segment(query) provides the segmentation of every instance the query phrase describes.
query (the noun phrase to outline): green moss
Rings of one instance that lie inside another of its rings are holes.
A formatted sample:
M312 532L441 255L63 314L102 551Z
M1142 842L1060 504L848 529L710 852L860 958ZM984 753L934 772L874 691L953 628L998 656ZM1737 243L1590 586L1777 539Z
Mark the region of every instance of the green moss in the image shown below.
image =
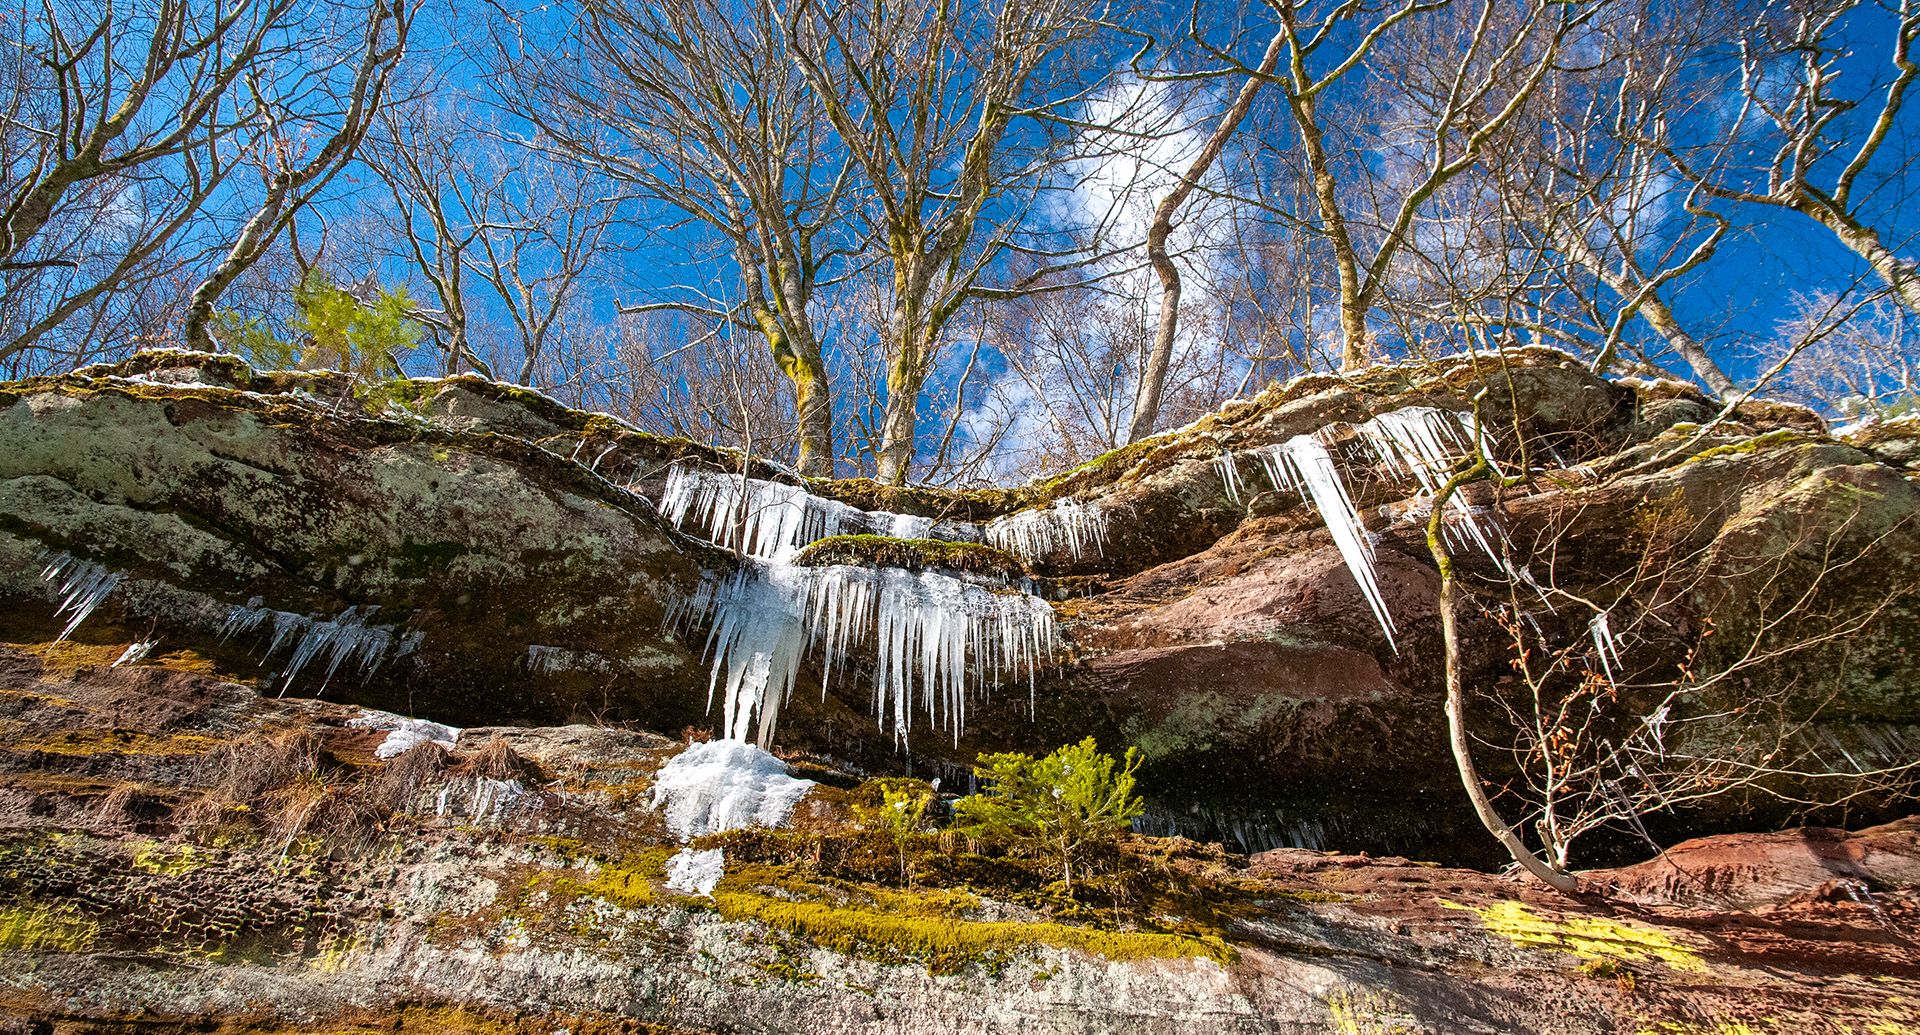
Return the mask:
M564 897L591 896L634 910L655 902L654 883L664 880L666 862L675 849L665 846L654 846L619 861L600 861L590 876L582 879L570 873L555 874L551 871L536 873L527 885L529 892L543 888Z
M1682 463L1690 463L1728 456L1751 454L1764 450L1813 441L1805 433L1790 429L1778 429L1752 437L1711 447L1694 454Z
M1019 562L1004 551L980 544L928 539L904 539L874 535L840 535L821 539L804 548L794 561L801 566L854 565L868 567L894 567L917 571L933 569L987 575L1015 580L1026 574Z
M1441 906L1475 912L1489 931L1521 947L1552 949L1572 954L1586 963L1604 959L1624 963L1659 962L1679 971L1704 972L1708 968L1697 951L1674 940L1664 932L1603 917L1573 916L1557 920L1537 914L1518 901L1505 901L1477 908L1441 899Z
M1050 922L982 921L905 911L901 906L912 901L912 893L900 892L889 898L886 908L843 907L736 891L716 890L713 903L721 915L730 920L756 922L803 937L818 945L845 954L892 961L912 960L925 963L934 973L956 973L973 964L996 967L1009 958L1044 947L1072 949L1118 961L1146 959L1200 957L1226 964L1236 959L1236 952L1220 938L1140 932L1117 932Z
M39 905L18 905L0 909L0 952L82 952L92 947L99 934L99 926L96 922L82 918L70 907L51 907Z
M206 849L187 844L171 846L152 840L143 841L136 849L131 865L138 870L166 877L175 877L213 865L216 860L212 858Z

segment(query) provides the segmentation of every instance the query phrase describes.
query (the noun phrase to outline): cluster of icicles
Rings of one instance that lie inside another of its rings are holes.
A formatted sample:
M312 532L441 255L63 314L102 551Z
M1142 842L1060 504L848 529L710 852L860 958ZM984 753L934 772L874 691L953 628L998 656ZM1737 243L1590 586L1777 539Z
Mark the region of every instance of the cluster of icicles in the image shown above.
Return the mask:
M665 520L745 554L736 572L707 575L694 595L675 610L675 621L707 628L706 653L712 664L708 707L720 702L723 736L768 744L804 659L820 657L822 689L857 651L872 654L873 711L882 728L904 741L918 711L958 741L973 691L1022 679L1032 694L1039 669L1057 652L1058 635L1052 608L1031 593L979 579L938 573L841 565L806 567L792 563L803 546L828 536L860 533L966 542L996 541L995 523L986 526L858 509L813 495L799 487L677 463L669 472L659 508ZM1105 534L1089 532L1088 507L1079 507L1059 526L1022 515L1021 540L1039 550L1063 543L1098 544Z
M1237 454L1226 450L1215 461L1229 498L1238 502L1245 488L1237 463L1240 456L1255 459L1276 491L1297 492L1317 509L1363 596L1392 646L1397 630L1379 583L1372 539L1352 501L1329 449L1337 429L1348 429L1389 474L1412 479L1430 497L1443 487L1456 460L1476 450L1492 464L1492 454L1484 435L1468 414L1428 407L1408 407L1379 415L1357 425L1339 425ZM1457 493L1448 498L1444 533L1457 544L1475 547L1504 568L1509 564L1496 544L1504 536L1499 527ZM1532 581L1522 568L1508 573L1528 584Z
M1106 512L1096 505L1069 499L995 519L985 525L879 511L864 511L843 503L810 494L802 487L729 473L679 462L669 469L658 509L667 521L685 529L690 524L706 533L717 545L754 557L778 561L791 560L803 546L830 536L861 534L988 544L1031 562L1062 552L1075 560L1104 551L1107 525Z

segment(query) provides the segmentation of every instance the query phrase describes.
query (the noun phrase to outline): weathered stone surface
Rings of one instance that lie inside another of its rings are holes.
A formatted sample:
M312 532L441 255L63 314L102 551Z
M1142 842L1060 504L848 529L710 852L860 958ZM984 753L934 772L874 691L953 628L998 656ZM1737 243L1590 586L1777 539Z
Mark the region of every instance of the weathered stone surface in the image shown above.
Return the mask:
M267 657L269 620L254 630L223 637L221 627L234 608L249 604L324 620L346 612L419 641L410 655L394 650L368 677L351 661L327 680L325 658L300 672L294 690L356 695L397 707L425 705L444 720L640 713L664 725L698 717L683 690L699 677L686 650L664 631L664 610L699 577L686 543L661 526L647 501L526 439L472 427L441 427L402 408L367 417L351 395L327 399L185 379L182 370L234 375L223 365L171 369L100 372L0 386L0 593L14 622L31 620L25 604L55 592L38 577L48 557L67 554L125 575L95 620L151 631L165 644L258 659L269 670L285 663L292 644Z
M1920 1024L1920 959L1907 933L1920 918L1920 851L1910 827L1801 834L1864 888L1858 895L1797 895L1815 876L1779 836L1757 855L1730 838L1683 846L1677 860L1739 859L1764 872L1763 914L1670 904L1669 884L1620 871L1599 882L1654 889L1640 906L1558 897L1512 879L1389 858L1282 849L1249 859L1141 838L1136 849L1166 861L1154 880L1170 890L1203 889L1231 952L1225 960L1192 953L1132 958L1095 939L1078 948L1020 944L938 963L913 944L787 927L775 907L818 902L829 916L860 916L861 895L892 894L897 915L947 906L946 891L824 877L805 856L770 866L729 842L729 874L711 900L665 890L661 863L675 846L650 801L651 776L681 744L649 734L589 726L467 729L450 756L433 747L381 763L354 707L271 697L172 666L108 667L115 644L0 652L0 788L5 815L36 818L0 829L0 1025L67 1032L554 1032L984 1033L1391 1032L1623 1035L1645 1031L1904 1032ZM946 921L957 931L993 917L1104 936L1122 933L1106 910L1057 915L985 892ZM823 845L851 830L833 772L814 770L826 783L799 806ZM506 807L476 807L480 765L511 744L523 785ZM1133 932L1190 929L1192 902L1126 921ZM117 745L128 703L152 700L133 721L154 740ZM239 772L257 788L244 802L227 801Z
M1216 458L1411 405L1477 406L1509 468L1529 460L1537 476L1498 494L1475 485L1472 500L1496 513L1517 551L1564 589L1605 604L1650 588L1650 567L1693 625L1715 629L1700 665L1723 667L1837 558L1802 626L1879 608L1874 620L1845 636L1737 672L1720 703L1737 706L1746 686L1790 686L1818 715L1809 735L1875 757L1920 744L1920 622L1910 590L1920 583L1920 491L1877 445L1834 441L1800 408L1749 402L1724 419L1699 392L1674 382L1608 383L1555 351L1535 350L1302 379L1054 478L1013 489L957 493L850 482L809 482L809 489L862 506L976 520L1068 496L1096 502L1111 518L1105 554L1036 564L1069 631L1070 657L1034 691L1008 687L977 703L963 740L917 732L904 756L869 714L869 687L845 678L825 694L803 673L781 740L870 772L908 771L960 780L977 751L1044 748L1089 733L1145 751L1159 827L1256 849L1289 842L1401 851L1439 843L1450 861L1493 861L1457 793L1438 708L1441 657L1432 570L1412 489L1349 453L1342 459L1379 553L1381 584L1400 633L1389 645L1311 507L1249 479L1245 500L1227 499ZM50 639L52 587L37 578L46 556L67 553L127 574L89 627L197 650L273 689L289 649L267 657L267 630L220 638L232 608L259 596L264 607L327 619L350 609L421 644L363 678L350 662L323 690L454 723L626 718L667 733L705 722L706 673L685 644L663 631L662 612L706 568L730 563L660 526L645 498L680 456L736 467L746 460L568 409L536 393L471 377L393 383L359 393L336 374L254 372L231 358L153 352L120 364L0 388L0 621ZM1496 626L1469 614L1466 666L1477 688L1497 688L1509 672L1510 645ZM1688 820L1730 829L1784 820L1778 807L1749 797ZM292 693L321 693L324 665L305 669ZM1583 620L1566 619L1562 642L1585 637ZM1672 664L1654 645L1644 665Z

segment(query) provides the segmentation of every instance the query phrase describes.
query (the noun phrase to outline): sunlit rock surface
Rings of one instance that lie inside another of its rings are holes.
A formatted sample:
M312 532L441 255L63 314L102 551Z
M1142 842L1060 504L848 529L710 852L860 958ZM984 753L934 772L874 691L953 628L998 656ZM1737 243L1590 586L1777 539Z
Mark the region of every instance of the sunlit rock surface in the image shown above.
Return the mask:
M1301 380L1043 482L971 493L812 481L471 377L356 388L333 374L255 372L229 358L169 353L0 387L0 889L0 1014L102 1029L597 1031L1195 1031L1914 1031L1914 827L1712 837L1609 875L1615 904L1555 898L1500 877L1323 849L1468 864L1497 862L1460 796L1439 711L1440 647L1423 503L1435 467L1482 436L1517 486L1473 486L1454 517L1460 563L1489 586L1519 570L1595 600L1644 569L1670 574L1713 651L1772 619L1780 593L1845 557L1814 614L1880 607L1869 629L1750 672L1818 713L1807 735L1860 758L1911 759L1920 748L1919 500L1901 427L1827 435L1817 416L1757 402L1725 416L1680 385L1609 383L1552 351L1527 352ZM1088 735L1145 753L1143 833L1197 838L1129 842L1150 882L1089 913L1049 905L1042 874L967 872L963 845L917 861L874 844L870 776L931 776L960 791L978 751L1044 749ZM794 799L780 829L677 834L654 778L693 734L719 733L729 711L814 789ZM1650 823L1652 833L1772 830L1800 814L1751 795ZM803 590L737 614L727 648L712 589L772 564ZM1477 685L1499 686L1511 649L1496 624L1469 616L1465 665ZM854 605L818 594L840 568L875 584L966 588ZM1816 820L1862 826L1911 810L1883 797ZM1540 620L1563 640L1593 638L1592 616L1572 609ZM1634 642L1623 666L1671 664L1660 643ZM965 608L983 631L937 622L946 607Z

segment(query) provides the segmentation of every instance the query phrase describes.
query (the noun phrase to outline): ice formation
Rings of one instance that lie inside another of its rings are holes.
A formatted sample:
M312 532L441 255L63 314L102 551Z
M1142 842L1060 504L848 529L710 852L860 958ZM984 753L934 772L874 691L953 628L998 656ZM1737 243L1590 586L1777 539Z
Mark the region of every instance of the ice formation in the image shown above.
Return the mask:
M456 781L443 786L438 793L435 804L435 815L440 818L457 816L479 823L496 823L505 818L527 795L527 788L518 780L477 777L467 781Z
M1332 429L1323 429L1316 435L1302 435L1246 452L1258 462L1276 491L1296 491L1319 511L1343 559L1392 646L1397 631L1379 585L1371 539L1328 450ZM1414 481L1429 496L1436 495L1446 483L1457 460L1477 450L1492 464L1491 449L1469 414L1415 406L1381 414L1348 428L1389 474ZM1490 532L1482 523L1482 515L1457 493L1449 498L1444 530L1474 546L1505 567L1502 553L1494 544L1501 533L1496 524ZM1244 490L1235 454L1226 450L1214 461L1228 498L1238 503ZM1508 572L1529 585L1533 580L1524 571Z
M676 463L669 469L659 508L663 519L685 529L690 521L718 545L764 559L789 560L804 546L819 539L864 527L863 512L847 505L810 494L802 487L713 470L686 463Z
M124 652L113 662L111 667L136 664L147 656L157 644L158 640L143 640L128 646Z
M1065 551L1076 559L1104 552L1108 523L1106 511L1097 505L1070 499L1060 499L1050 507L1025 510L993 520L985 526L985 539L990 544L1031 563L1058 551Z
M324 658L326 669L320 686L323 690L342 664L357 657L360 671L368 675L384 662L409 654L419 643L423 634L400 635L394 626L368 625L359 607L350 607L331 619L322 619L265 608L257 596L244 605L234 607L220 629L221 638L249 633L270 622L273 632L265 655L270 658L290 643L293 648L281 676L281 693L290 688L300 672L310 664Z
M60 597L55 619L66 618L67 622L57 640L67 639L122 582L123 574L109 570L96 563L82 561L63 553L53 558L41 574L42 579L55 586Z
M387 731L388 735L374 750L375 758L386 759L396 757L422 743L436 743L449 750L454 749L461 731L456 728L422 719L404 717L383 712L367 711L349 722L349 727Z
M910 729L916 702L939 727L950 729L956 741L964 725L969 689L978 683L1026 678L1030 693L1039 668L1057 649L1057 629L1051 608L1030 594L993 588L939 573L846 566L804 567L768 562L747 564L732 575L709 577L686 609L686 618L708 624L707 652L713 664L709 704L719 694L725 735L744 741L750 734L767 744L802 660L815 651L823 657L823 686L856 648L870 647L876 659L872 674L876 720L902 738Z
M719 848L700 850L687 847L668 860L666 871L666 887L672 890L709 897L724 873L724 850Z
M981 542L982 530L972 523L881 511L868 512L837 501L814 495L799 486L753 478L681 462L669 468L659 507L662 517L679 528L696 530L718 545L764 560L791 560L805 545L830 536L848 534L873 534L905 539L936 538L950 541Z
M793 778L784 762L756 746L734 739L718 739L691 745L668 761L656 775L652 798L654 808L664 807L668 829L683 842L702 835L757 825L775 828L784 824L795 805L816 785L811 781Z
M1610 625L1610 617L1608 611L1602 610L1597 612L1590 622L1590 630L1598 657L1607 683L1611 685L1617 683L1616 672L1622 666L1617 642Z

